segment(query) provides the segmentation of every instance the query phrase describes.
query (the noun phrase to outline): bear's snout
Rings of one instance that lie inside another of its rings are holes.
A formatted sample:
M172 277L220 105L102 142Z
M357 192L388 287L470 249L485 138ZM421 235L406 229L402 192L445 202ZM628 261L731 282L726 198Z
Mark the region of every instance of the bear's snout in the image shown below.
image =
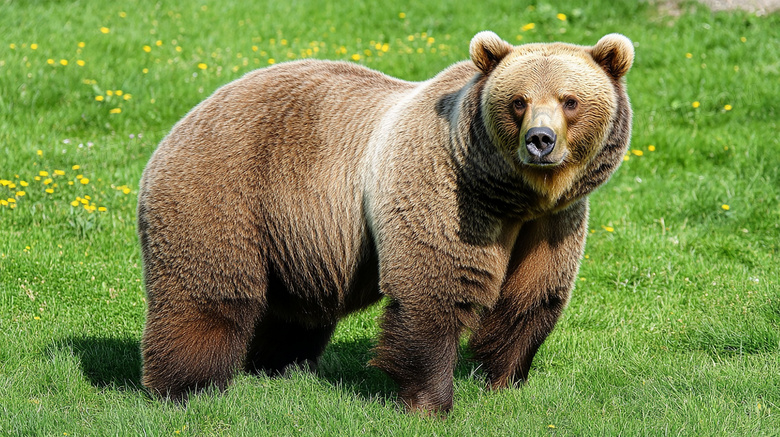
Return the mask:
M547 127L535 127L528 130L525 138L527 151L531 154L532 160L536 160L533 158L542 158L550 154L555 147L556 139L556 135L554 131Z

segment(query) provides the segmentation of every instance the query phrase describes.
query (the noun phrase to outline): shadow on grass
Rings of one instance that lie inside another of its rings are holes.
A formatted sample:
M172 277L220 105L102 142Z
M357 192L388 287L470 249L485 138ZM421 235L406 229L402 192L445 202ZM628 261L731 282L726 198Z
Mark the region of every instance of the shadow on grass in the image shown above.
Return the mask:
M55 344L55 348L67 350L78 357L84 374L92 385L96 387L109 387L124 391L144 391L141 382L141 363L140 344L138 340L133 338L103 338L91 336L68 337Z

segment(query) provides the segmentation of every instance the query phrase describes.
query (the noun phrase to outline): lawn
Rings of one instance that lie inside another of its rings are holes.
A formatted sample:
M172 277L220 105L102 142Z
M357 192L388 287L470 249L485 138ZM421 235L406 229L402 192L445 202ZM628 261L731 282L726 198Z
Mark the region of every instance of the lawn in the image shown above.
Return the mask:
M340 2L138 1L133 2L0 0L0 363L0 435L780 435L780 159L780 13L713 12L695 3L612 1L537 3L509 1L459 2L401 2L373 5L353 0ZM559 41L591 45L606 33L622 32L635 42L636 60L626 80L635 113L632 146L617 174L591 197L591 231L572 302L535 359L528 385L492 393L465 348L455 375L455 407L446 420L406 415L400 407L392 380L366 363L371 357L382 304L342 321L316 373L294 372L285 379L239 375L228 392L197 395L185 408L151 398L140 385L141 363L139 348L145 308L140 252L135 233L135 208L140 174L153 149L176 121L218 87L254 69L302 57L356 62L406 80L423 80L467 56L473 34L489 28L512 43Z

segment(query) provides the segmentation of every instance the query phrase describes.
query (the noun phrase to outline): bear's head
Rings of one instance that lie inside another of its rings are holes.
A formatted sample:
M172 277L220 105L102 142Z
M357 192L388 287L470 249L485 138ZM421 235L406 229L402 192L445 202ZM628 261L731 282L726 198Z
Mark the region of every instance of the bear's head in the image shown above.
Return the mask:
M488 31L477 34L470 43L470 58L485 79L480 104L484 124L493 143L498 145L519 168L522 176L532 188L553 201L572 188L576 181L584 177L589 165L606 145L618 117L628 117L628 132L623 133L626 148L630 131L631 112L625 92L622 79L633 63L634 51L631 41L621 34L608 34L591 47L559 43L513 46L493 33Z

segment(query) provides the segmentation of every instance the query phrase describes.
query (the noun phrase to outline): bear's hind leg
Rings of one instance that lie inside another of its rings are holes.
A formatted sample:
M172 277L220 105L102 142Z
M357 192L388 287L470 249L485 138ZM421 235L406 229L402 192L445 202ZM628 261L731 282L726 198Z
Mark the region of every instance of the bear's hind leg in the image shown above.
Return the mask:
M150 305L142 344L144 365L143 374L143 384L153 393L179 401L185 401L191 391L203 389L213 384L221 390L226 388L234 372L240 368L257 319L262 307L261 302L245 300L223 300L210 302L177 302L166 304Z
M247 357L245 367L247 371L254 373L262 372L271 375L281 375L291 366L306 366L313 370L315 369L319 358L327 345L335 329L336 324L317 327L311 327L301 323L284 320L269 314L257 323Z

